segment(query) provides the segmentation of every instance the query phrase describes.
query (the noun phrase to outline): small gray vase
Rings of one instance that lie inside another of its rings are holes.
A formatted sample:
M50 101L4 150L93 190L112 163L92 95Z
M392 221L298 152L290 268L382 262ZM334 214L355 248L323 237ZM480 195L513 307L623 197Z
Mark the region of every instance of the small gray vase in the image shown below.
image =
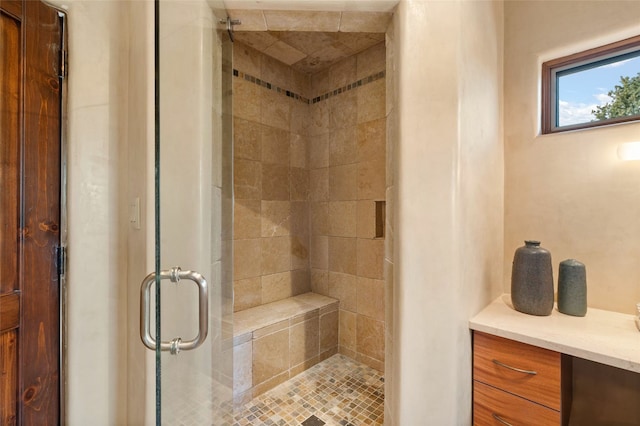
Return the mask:
M563 313L569 315L582 317L586 315L587 311L587 301L586 272L585 265L574 259L569 259L561 262L559 267L558 286L558 310Z
M540 242L528 240L523 247L518 248L515 253L512 267L511 296L513 305L516 310L528 314L542 316L549 316L553 309L554 299L553 275L550 252L540 246Z

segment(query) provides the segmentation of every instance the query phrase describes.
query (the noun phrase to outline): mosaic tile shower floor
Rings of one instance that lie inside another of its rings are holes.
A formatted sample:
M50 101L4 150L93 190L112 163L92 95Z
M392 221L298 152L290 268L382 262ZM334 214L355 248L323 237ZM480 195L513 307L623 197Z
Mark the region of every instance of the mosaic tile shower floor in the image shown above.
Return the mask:
M234 426L261 425L346 426L375 425L383 425L384 397L384 377L376 370L342 355L338 354L318 364L242 406L234 415Z

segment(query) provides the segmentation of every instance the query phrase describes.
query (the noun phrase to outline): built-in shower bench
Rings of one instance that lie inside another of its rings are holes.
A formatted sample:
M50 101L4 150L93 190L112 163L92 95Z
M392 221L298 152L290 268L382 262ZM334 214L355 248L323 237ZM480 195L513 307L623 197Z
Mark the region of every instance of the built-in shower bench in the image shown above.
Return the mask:
M338 345L338 316L339 300L309 292L278 301L233 313L234 403L239 404L243 403L289 379L323 360L337 353Z

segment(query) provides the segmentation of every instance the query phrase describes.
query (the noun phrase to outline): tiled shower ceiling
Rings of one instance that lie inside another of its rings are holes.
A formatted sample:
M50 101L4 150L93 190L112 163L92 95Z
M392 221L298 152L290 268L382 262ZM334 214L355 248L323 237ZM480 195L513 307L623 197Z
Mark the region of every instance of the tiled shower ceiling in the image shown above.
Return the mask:
M347 57L351 56L385 40L385 33L326 32L270 31L259 32L249 31L239 31L234 34L237 40L282 62L303 73L312 74L324 69Z
M235 27L235 35L237 40L283 62L304 73L315 73L332 65L347 57L358 53L384 40L386 31L392 16L390 9L395 2L390 0L345 2L353 6L357 4L379 8L374 11L350 10L339 11L305 10L272 10L238 9L231 8L228 12L230 18L240 20L242 24ZM310 0L297 3L299 7L329 5L333 2L326 0ZM245 3L226 0L227 6L249 6L251 2ZM279 3L275 0L264 2L274 6Z

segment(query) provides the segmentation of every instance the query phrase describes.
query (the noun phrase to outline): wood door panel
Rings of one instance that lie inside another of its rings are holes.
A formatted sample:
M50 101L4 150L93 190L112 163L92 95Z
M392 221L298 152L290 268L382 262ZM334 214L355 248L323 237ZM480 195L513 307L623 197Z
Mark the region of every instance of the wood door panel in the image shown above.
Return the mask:
M17 398L16 388L18 375L17 352L17 332L14 330L0 334L0 424L4 426L15 425L17 422Z
M59 284L55 254L59 241L60 207L60 70L61 28L57 11L38 1L26 1L24 5L25 23L24 140L24 179L23 196L24 210L22 236L23 263L22 314L20 365L29 367L21 370L21 389L22 419L25 424L43 425L57 424L59 419L59 402L58 398L59 376Z
M21 34L20 21L4 13L0 13L0 35L2 42L0 46L0 65L2 69L2 78L0 78L0 189L0 294L5 293L18 289L19 205L20 173L20 119L19 115L20 107L20 48Z
M59 276L57 268L56 254L60 241L60 225L61 109L60 74L62 27L58 12L40 1L26 0L0 0L0 305L0 425L56 425L60 423L59 391L60 337Z
M2 333L19 327L20 319L20 295L18 291L10 293L0 294L0 333Z

